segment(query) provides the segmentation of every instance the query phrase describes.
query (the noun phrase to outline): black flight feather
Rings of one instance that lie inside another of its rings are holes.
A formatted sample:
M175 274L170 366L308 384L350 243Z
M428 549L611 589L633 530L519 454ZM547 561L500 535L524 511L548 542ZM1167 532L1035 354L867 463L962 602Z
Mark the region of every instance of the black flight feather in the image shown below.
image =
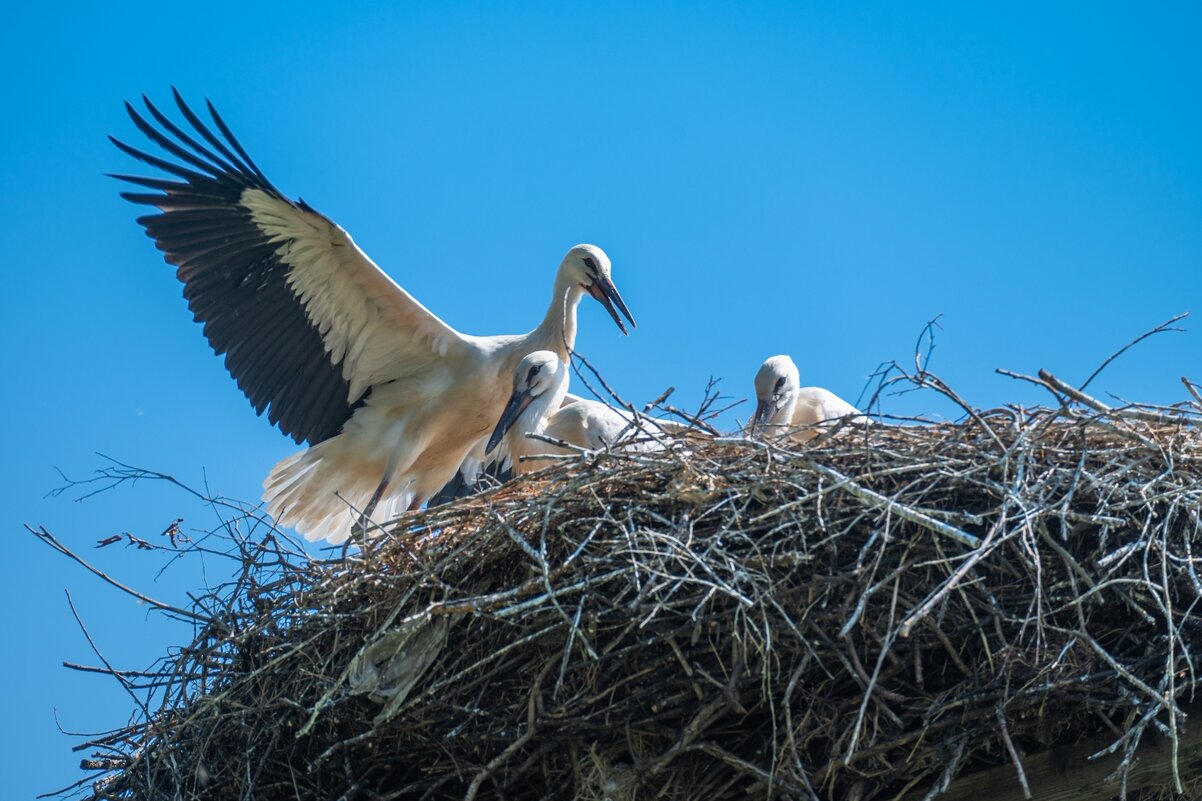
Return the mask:
M110 137L119 150L172 178L118 174L111 177L150 191L121 192L121 196L134 203L156 207L159 211L137 219L178 273L189 308L253 407L298 442L315 444L337 434L364 398L349 399L349 382L342 376L342 364L332 362L320 329L312 323L288 282L289 266L277 255L283 243L273 240L256 223L241 198L248 189L260 190L304 213L316 213L305 203L289 201L275 189L232 133L210 102L205 103L217 132L204 123L173 88L176 106L196 135L189 134L144 97L149 119L126 103L133 125L172 159L156 156Z

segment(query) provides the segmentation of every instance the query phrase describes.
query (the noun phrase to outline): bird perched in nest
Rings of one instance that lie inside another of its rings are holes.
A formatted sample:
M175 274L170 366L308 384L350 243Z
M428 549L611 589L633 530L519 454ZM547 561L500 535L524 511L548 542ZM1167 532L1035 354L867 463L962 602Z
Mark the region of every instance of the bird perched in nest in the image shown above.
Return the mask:
M556 272L550 306L542 322L526 335L476 336L460 333L434 315L375 265L343 229L302 201L291 201L270 183L210 104L206 104L216 133L174 92L175 101L190 133L143 98L157 128L127 103L134 125L174 160L154 156L112 139L122 151L169 175L169 179L123 175L113 176L152 191L124 192L125 199L158 209L138 221L177 270L189 305L209 341L258 413L309 449L279 461L264 481L266 507L278 524L294 528L311 540L345 541L356 521L366 521L375 511L385 520L421 506L463 466L467 471L484 460L487 435L502 412L514 368L529 352L548 351L565 361L575 344L578 304L585 293L598 300L625 334L622 318L636 324L612 281L610 261L601 248L585 244L570 248Z
M571 455L578 451L526 436L531 433L566 443L577 448L596 450L613 446L625 440L627 447L639 449L654 445L648 439L648 432L663 433L666 422L643 418L640 426L636 425L631 415L620 412L602 403L568 395L569 367L550 351L537 351L524 357L513 372L513 390L486 446L486 451L491 452L504 442L514 474L523 474L547 466L549 461L527 458L536 455Z
M750 435L760 432L774 436L786 436L798 442L806 442L820 435L820 426L851 416L850 422L861 424L871 422L859 410L830 391L820 387L801 387L799 369L788 355L778 355L769 358L760 367L754 380L757 402L754 418L747 428Z

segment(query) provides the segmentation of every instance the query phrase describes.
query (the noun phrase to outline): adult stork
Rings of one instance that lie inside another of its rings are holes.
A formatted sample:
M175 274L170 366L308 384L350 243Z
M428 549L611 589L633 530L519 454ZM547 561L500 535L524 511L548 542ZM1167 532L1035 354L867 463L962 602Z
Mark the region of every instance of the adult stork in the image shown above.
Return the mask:
M123 192L123 198L158 210L137 220L177 270L188 304L207 339L256 410L306 449L277 463L265 479L263 500L278 524L296 529L310 540L345 541L356 523L374 514L385 520L421 506L461 468L484 460L485 442L509 395L514 367L530 351L549 350L566 363L576 340L578 302L587 293L602 303L624 334L623 318L636 325L613 283L609 258L599 247L585 244L570 248L558 268L549 309L539 326L524 335L476 336L460 333L439 319L374 264L342 228L301 200L291 201L267 180L211 104L206 102L215 132L173 91L176 104L190 131L175 123L143 97L151 122L127 102L127 110L136 127L170 158L151 155L110 137L118 148L170 177L112 176L152 191Z
M823 387L801 387L799 369L788 355L777 355L765 360L757 372L754 382L757 399L755 414L749 427L749 433L760 431L776 436L786 436L798 442L806 442L818 436L820 427L850 416L854 423L865 423L869 420L854 406Z

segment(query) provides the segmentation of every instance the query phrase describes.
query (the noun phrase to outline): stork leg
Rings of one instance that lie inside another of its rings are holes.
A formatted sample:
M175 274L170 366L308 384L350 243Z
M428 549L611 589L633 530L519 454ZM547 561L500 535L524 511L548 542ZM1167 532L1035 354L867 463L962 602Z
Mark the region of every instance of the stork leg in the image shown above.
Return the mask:
M355 532L366 536L368 528L371 523L371 516L380 501L390 482L390 472L386 472L384 476L361 512L355 527Z

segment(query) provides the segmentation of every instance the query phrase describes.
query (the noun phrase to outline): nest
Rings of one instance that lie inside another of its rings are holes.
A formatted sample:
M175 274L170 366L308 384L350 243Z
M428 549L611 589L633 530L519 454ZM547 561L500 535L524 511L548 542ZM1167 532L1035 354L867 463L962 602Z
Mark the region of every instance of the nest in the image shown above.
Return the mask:
M1182 756L1198 723L1185 720L1198 681L1194 657L1202 645L1201 582L1192 550L1202 546L1202 447L1195 410L1101 409L1064 394L1059 409L972 411L963 424L847 427L801 448L734 438L677 442L663 452L587 454L483 494L413 516L357 552L329 561L308 560L276 533L229 533L241 566L236 580L173 612L193 622L195 639L139 678L148 699L137 723L91 741L87 790L97 799L702 799L881 799L934 797L963 775L1002 766L1011 783L1026 786L1028 755L1094 738L1116 796L1148 785L1131 781L1140 750L1159 742L1175 755L1171 770L1151 789L1172 798L1202 777Z

